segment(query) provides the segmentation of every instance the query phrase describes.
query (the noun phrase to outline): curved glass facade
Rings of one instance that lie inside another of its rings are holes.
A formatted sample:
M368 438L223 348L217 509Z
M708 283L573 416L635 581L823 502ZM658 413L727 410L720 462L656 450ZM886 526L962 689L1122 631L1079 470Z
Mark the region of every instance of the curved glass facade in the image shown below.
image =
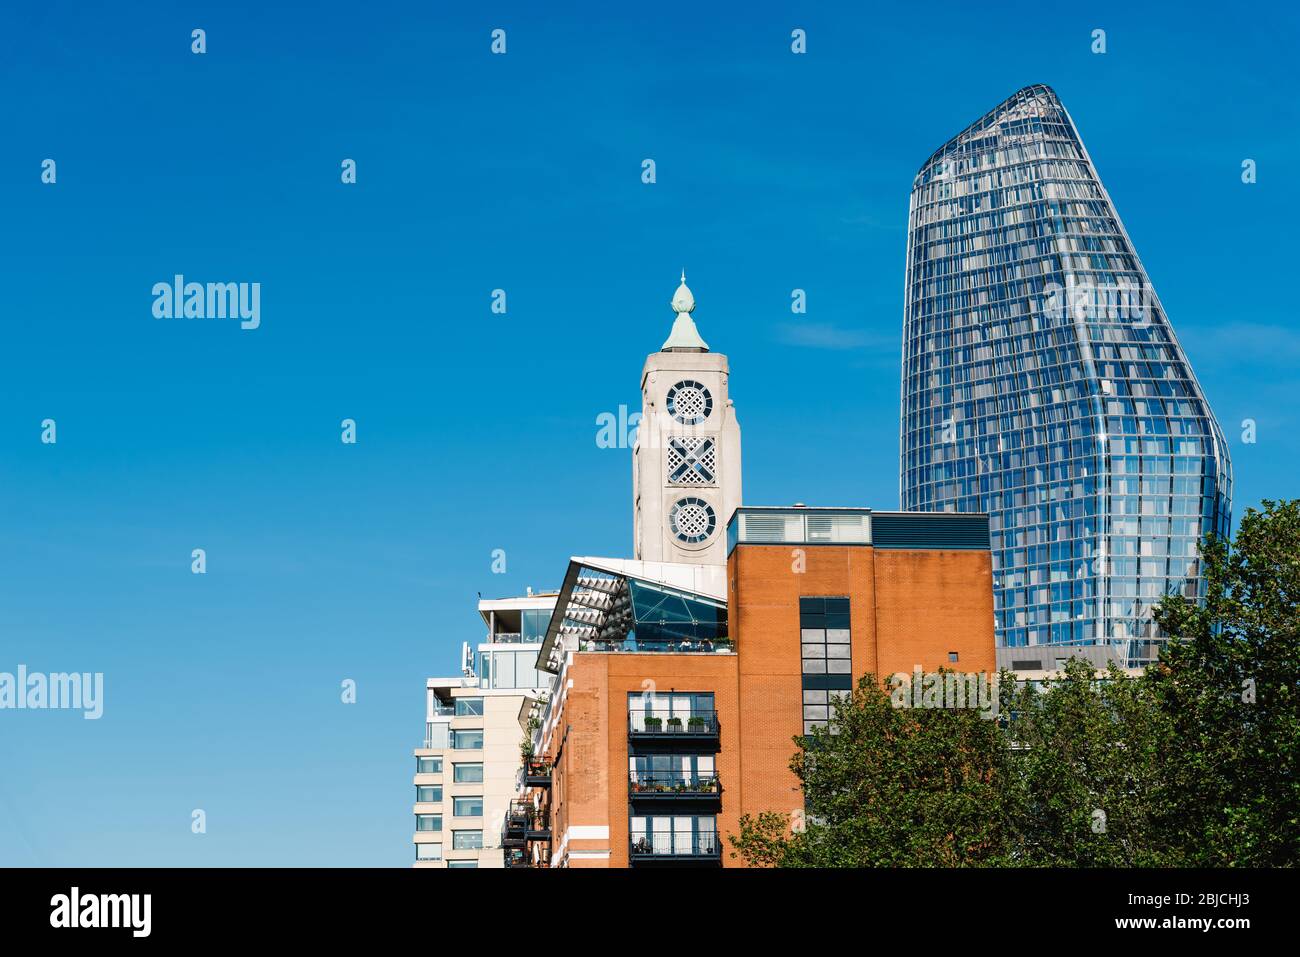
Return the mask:
M904 510L989 512L998 645L1009 646L1115 643L1133 666L1154 659L1160 637L1149 620L1150 607L1169 590L1198 596L1201 582L1196 547L1205 532L1229 533L1231 468L1223 437L1116 211L1066 111L1051 88L1033 85L1018 92L937 150L918 172L911 192L906 272L900 439L900 502Z

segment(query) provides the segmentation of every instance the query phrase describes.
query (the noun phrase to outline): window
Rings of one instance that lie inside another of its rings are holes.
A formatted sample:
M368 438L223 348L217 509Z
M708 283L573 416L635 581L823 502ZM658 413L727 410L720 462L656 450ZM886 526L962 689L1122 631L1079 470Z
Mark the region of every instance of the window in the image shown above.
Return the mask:
M483 763L458 763L453 765L453 781L459 783L481 783L483 779Z
M712 411L713 401L710 391L702 384L692 380L684 380L673 385L667 392L665 404L669 413L681 424L696 425L705 420Z
M851 691L852 673L850 626L850 603L847 597L800 597L800 612L804 734L810 734L813 728L827 726L833 713L834 699Z
M713 438L683 436L670 438L667 453L667 480L670 484L681 485L714 485L716 466L716 453Z
M483 699L480 697L476 698L455 698L455 716L483 716Z
M670 512L670 527L674 535L682 542L688 544L697 544L703 542L712 535L717 523L716 514L712 506L706 500L696 497L687 497L676 501Z
M478 862L473 860L456 860L452 861L448 861L446 865L447 869L476 869L478 866Z
M497 652L492 655L492 687L510 689L517 687L516 682L516 656L514 652Z
M636 732L681 730L687 732L716 732L717 728L714 706L715 699L713 692L660 692L656 693L628 693L631 729Z
M416 831L442 831L442 815L421 814L416 816Z
M415 844L417 861L440 861L442 858L442 843Z
M702 816L632 816L630 820L630 833L632 855L718 856L719 852L715 818Z
M423 746L430 749L439 750L447 748L449 743L448 724L444 721L426 723L426 736Z
M521 611L521 641L534 643L542 641L548 629L552 613L551 609L534 609Z
M422 785L416 787L417 793L416 801L420 803L434 803L441 802L443 798L441 785Z
M948 654L948 661L951 663L957 663L959 659L959 653L955 651L949 651Z
M480 849L483 847L481 830L459 830L453 832L453 849L459 850Z
M442 773L442 757L417 757L417 773L427 774Z
M491 654L491 687L501 689L528 688L544 688L549 686L550 674L537 671L535 667L537 655L535 649L526 651L496 651Z
M683 786L704 791L714 790L716 782L715 759L713 755L674 754L670 755L635 755L629 757L630 787L633 793L650 792Z
M451 735L451 748L456 749L483 749L483 732L480 728L474 730L452 730Z
M483 796L469 796L467 797L453 797L453 816L460 817L481 817L483 813Z

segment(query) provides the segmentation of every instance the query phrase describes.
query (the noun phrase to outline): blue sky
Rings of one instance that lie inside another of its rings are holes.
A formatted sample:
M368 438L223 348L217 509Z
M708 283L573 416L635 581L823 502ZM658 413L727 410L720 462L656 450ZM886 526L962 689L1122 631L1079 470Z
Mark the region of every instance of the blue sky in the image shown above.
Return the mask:
M460 643L481 634L474 599L557 585L569 554L627 554L631 537L629 452L596 446L596 415L637 405L640 365L667 335L678 271L686 267L702 336L731 359L749 502L897 507L897 402L907 197L915 169L947 138L1026 83L1052 84L1074 117L1229 439L1236 473L1235 507L1300 495L1297 393L1300 341L1289 296L1299 207L1294 12L1266 4L1228 13L1182 4L1147 13L1126 4L927 4L923 13L846 4L649 4L616 14L605 4L368 4L268 10L264 3L6 6L0 15L2 339L0 347L0 670L105 672L105 714L0 711L0 865L409 865L412 749L422 731L423 677L453 670ZM154 320L150 288L178 272L195 281L260 281L262 326ZM791 289L807 290L808 315L790 314ZM489 32L507 30L507 55L491 56ZM42 419L57 420L58 445L40 444ZM789 52L793 28L808 30L808 54ZM358 444L340 443L340 420L357 420ZM208 574L189 573L194 547L207 549ZM190 53L192 28L207 29L207 54ZM1258 161L1258 184L1240 183L1242 159ZM357 160L358 183L340 184L342 159ZM1107 54L1090 53L1092 29L1107 30ZM57 184L40 183L42 159L57 160ZM490 573L494 548L507 550L508 574ZM342 679L357 681L357 704L340 703ZM492 289L506 289L508 313L490 312ZM190 833L193 808L206 810L208 833ZM1257 420L1257 444L1240 442L1245 417ZM640 182L644 158L656 160L657 183Z

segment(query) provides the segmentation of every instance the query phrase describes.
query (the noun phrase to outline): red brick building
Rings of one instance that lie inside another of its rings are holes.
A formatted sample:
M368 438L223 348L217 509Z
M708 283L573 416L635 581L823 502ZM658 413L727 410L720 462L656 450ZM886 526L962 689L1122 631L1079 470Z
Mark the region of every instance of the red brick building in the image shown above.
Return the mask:
M538 662L557 675L551 698L533 705L528 723L536 754L526 779L531 784L504 832L509 860L576 867L671 866L737 866L725 842L743 814L800 809L803 795L789 766L797 737L831 716L831 696L847 692L862 676L947 668L968 673L994 670L994 621L987 517L946 513L881 513L863 509L739 508L728 523L727 566L573 558Z

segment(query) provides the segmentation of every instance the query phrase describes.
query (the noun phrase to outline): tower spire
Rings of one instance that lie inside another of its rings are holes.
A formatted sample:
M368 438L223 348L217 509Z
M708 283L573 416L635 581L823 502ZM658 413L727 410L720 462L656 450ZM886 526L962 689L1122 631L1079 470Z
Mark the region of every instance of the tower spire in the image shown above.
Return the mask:
M708 352L708 346L700 336L691 315L695 308L695 301L691 290L686 286L684 267L681 274L681 283L671 302L671 306L676 316L670 335L661 348L661 352Z

